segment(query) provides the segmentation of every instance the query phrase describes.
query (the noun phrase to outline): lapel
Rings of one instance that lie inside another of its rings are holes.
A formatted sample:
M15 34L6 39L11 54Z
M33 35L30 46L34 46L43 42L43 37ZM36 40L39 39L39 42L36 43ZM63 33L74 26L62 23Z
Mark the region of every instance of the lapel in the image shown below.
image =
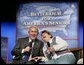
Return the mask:
M29 45L29 37L27 37L26 39L25 37L25 42L24 43L25 47Z

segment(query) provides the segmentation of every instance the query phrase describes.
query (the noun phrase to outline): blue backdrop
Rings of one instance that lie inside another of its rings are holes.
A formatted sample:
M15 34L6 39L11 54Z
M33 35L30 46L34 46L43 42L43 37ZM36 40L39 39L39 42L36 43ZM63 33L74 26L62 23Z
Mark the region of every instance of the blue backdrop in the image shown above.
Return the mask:
M16 31L16 22L1 22L1 37L8 37L8 63L12 58L11 52L15 44L15 39L16 35L15 37ZM7 54L6 53L6 55L7 55Z
M17 11L17 32L16 36L17 34L17 39L19 38L28 36L28 27L34 25L32 26L37 26L39 29L39 33L38 38L41 38L41 31L45 30L49 30L52 34L54 36L59 36L67 41L69 45L69 48L77 48L78 46L78 23L79 25L78 20L78 2L52 2L50 3L24 3L19 5Z

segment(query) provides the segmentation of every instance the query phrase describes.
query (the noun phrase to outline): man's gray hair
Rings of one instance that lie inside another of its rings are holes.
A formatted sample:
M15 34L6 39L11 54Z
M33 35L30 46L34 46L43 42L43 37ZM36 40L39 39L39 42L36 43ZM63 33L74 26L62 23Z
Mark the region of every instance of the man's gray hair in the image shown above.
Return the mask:
M29 29L30 32L31 28L36 28L38 32L38 27L36 26L30 26Z

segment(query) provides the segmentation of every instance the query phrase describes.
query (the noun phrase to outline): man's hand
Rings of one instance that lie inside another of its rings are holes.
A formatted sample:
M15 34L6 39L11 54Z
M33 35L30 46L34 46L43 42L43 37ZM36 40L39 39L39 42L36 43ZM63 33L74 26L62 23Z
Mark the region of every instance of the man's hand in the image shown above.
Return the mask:
M24 52L29 52L31 48L28 46L24 49Z
M29 58L28 62L29 61L34 61L36 59L34 58Z
M35 57L36 60L41 60L43 58L41 57Z
M34 61L41 60L43 58L41 57L33 57L35 58L31 58L27 61Z
M49 47L49 51L52 52L56 50L52 47Z

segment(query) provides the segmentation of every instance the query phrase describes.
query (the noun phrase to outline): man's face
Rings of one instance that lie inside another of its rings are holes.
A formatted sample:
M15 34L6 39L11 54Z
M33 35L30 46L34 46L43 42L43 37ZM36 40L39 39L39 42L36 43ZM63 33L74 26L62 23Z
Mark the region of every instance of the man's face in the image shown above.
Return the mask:
M51 38L50 37L52 36L46 33L43 33L42 36L42 40L47 43L47 41L48 43Z
M29 33L29 37L32 39L36 39L38 35L38 30L35 28L31 28L29 32L27 33Z

